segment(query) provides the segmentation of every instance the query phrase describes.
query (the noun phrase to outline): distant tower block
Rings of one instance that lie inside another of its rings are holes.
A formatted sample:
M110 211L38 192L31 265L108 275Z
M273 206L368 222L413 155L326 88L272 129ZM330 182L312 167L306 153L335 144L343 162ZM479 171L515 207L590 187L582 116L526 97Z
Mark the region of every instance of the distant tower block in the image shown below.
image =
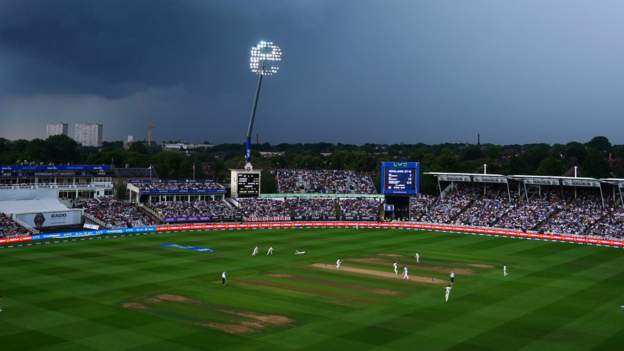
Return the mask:
M155 127L153 122L150 122L147 129L147 142L148 146L150 146L152 145L152 141L153 131L154 127Z

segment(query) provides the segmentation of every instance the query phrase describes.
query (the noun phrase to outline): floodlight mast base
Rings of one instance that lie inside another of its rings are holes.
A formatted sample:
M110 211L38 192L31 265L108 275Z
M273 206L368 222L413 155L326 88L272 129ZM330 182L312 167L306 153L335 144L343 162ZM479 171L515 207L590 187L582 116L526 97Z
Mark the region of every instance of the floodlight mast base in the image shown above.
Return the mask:
M252 108L250 119L246 136L245 151L245 162L246 160L245 169L249 170L253 169L251 162L251 140L257 107L260 93L262 85L263 74L259 74L258 82L256 91L253 103Z

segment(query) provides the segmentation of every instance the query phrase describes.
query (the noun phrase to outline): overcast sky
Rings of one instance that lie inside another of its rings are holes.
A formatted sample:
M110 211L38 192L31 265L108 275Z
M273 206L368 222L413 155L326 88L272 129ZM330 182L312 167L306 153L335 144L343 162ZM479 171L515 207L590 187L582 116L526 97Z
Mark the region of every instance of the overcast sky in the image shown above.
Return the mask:
M624 141L624 0L531 0L511 1L489 0L221 0L0 0L0 136L12 139L44 137L46 122L103 122L105 140L123 140L128 134L144 140L147 123L155 122L155 139L221 142L243 142L257 78L248 69L249 48L261 39L271 40L281 46L284 56L279 74L264 81L255 128L263 142L290 142L399 143L429 143L474 141L479 131L484 142L507 143L585 141L596 135L605 135L617 144Z

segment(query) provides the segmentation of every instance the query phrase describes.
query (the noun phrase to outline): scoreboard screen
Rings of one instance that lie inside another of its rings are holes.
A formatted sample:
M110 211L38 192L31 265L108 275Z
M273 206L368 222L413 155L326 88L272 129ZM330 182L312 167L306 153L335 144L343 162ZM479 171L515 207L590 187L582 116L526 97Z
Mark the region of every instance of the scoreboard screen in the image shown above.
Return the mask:
M420 186L420 167L418 162L383 162L381 166L381 178L380 176L382 193L388 195L415 195L419 192Z
M260 192L260 173L237 173L237 181L238 197L255 197L259 196Z

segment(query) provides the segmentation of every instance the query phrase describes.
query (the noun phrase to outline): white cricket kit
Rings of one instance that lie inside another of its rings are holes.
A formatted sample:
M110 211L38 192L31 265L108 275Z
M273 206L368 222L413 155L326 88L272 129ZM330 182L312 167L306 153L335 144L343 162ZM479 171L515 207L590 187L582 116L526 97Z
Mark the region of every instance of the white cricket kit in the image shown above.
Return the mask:
M395 263L393 263L393 266L395 274L398 275L398 265L395 261Z
M419 264L419 253L416 253L415 256L417 264L418 262Z
M503 267L503 275L506 276L508 275L507 271L507 267L505 264Z
M258 250L258 246L257 246L253 249L252 256L256 256L258 252L259 248Z
M274 248L270 247L267 252L267 255L272 255L273 251L273 249Z
M403 274L403 279L409 279L408 273L408 269L405 265L404 267Z
M336 269L340 269L340 267L342 262L339 258L336 262Z
M303 255L307 252L304 251L295 250L295 255Z
M445 302L449 302L448 301L452 287L451 289L451 286L446 286L445 289Z

